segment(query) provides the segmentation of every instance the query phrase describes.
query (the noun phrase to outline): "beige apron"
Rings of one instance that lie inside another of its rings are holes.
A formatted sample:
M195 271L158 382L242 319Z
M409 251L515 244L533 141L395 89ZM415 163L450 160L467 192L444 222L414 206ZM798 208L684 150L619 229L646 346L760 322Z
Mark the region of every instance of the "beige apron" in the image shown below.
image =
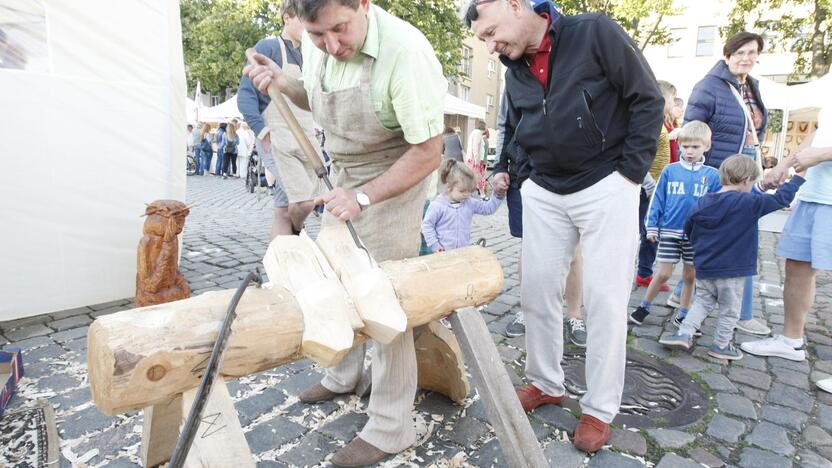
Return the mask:
M323 91L321 85L328 55L319 64L317 83L310 97L310 105L318 122L326 132L326 147L332 159L333 185L349 189L359 187L378 177L392 166L410 147L401 130L390 130L383 126L376 115L371 100L371 71L375 59L368 56L363 62L359 86L330 92ZM417 256L420 248L420 227L428 180L425 179L399 196L371 205L353 219L356 231L377 262ZM327 211L322 221L324 226L340 221Z
M280 180L290 203L300 202L312 199L323 192L323 184L315 174L314 168L308 163L297 142L274 104L270 103L263 112L263 116L270 130L271 147ZM314 133L314 122L312 113L295 106L292 101L287 99L289 107L318 152L318 157L322 158ZM288 63L288 57L283 39L278 37L282 60L282 71L286 76L300 80L302 76L301 68L297 65Z

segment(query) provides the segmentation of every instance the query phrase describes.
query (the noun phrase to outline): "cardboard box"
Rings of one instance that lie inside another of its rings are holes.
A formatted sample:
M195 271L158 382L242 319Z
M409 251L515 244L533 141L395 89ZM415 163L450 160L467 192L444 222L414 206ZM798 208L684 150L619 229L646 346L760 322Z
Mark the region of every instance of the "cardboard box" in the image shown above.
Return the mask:
M0 351L0 385L3 385L0 389L0 419L2 419L5 409L16 389L18 382L23 375L23 370L22 353L20 348L13 348L11 347Z

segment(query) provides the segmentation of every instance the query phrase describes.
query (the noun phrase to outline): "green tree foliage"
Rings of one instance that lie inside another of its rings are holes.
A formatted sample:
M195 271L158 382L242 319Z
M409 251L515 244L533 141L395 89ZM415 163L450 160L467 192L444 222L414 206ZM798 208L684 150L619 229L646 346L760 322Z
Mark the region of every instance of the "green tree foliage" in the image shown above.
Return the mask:
M832 57L832 0L737 0L729 16L730 24L721 30L722 36L726 39L738 32L745 30L751 30L765 35L767 41L766 48L770 50L774 48L788 50L798 54L793 73L799 77L805 76L816 78L828 73Z
M374 3L394 15L412 24L424 34L432 45L443 68L444 74L449 77L458 75L463 41L469 33L460 20L458 14L457 3L453 0L375 0Z
M279 16L280 0L180 0L183 44L187 80L189 89L194 89L198 78L204 91L219 93L225 89L237 86L244 61L244 51L262 38L279 32L282 22ZM461 55L461 44L467 33L458 18L454 0L380 0L375 3L395 15L411 23L424 33L435 49L446 75L451 76L456 74Z
M673 7L673 0L564 0L559 2L565 14L575 14L591 12L599 12L611 17L619 23L635 41L639 48L643 50L649 45L662 45L671 43L673 39L667 27L662 24L665 17L681 14L681 11Z
M186 65L186 73L189 89L193 89L198 78L204 91L219 93L227 88L237 86L244 61L244 51L262 38L274 33L280 28L279 7L279 0L180 0L184 57Z

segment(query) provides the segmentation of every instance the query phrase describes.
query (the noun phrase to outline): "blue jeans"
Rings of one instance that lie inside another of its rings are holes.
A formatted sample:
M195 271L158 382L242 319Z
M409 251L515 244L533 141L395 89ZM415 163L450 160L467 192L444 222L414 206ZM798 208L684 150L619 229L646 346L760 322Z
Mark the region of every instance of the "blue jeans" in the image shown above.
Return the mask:
M650 199L647 195L645 190L641 189L639 208L639 221L640 243L638 254L638 277L647 278L653 274L653 267L657 253L658 243L648 241L646 235L645 221L649 207Z
M203 175L203 164L201 152L199 148L195 146L193 152L194 150L194 157L196 164L197 168L196 169L196 175Z
M740 320L751 320L753 317L753 276L747 276L744 280ZM683 281L681 279L677 284L673 294L677 297L681 297L681 293L683 285Z
M213 152L211 151L204 151L200 154L202 154L203 168L204 173L209 173L210 171L211 161L213 156Z
M215 175L219 176L223 174L225 170L225 166L226 164L224 152L218 147L217 156L217 160L215 170Z

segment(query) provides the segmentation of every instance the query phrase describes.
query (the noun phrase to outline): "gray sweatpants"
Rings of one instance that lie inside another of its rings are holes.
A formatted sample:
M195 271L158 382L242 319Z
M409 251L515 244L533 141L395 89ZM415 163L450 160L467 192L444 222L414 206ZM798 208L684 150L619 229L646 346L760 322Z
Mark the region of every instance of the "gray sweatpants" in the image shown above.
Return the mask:
M726 347L733 339L735 326L740 316L745 278L740 276L735 278L705 279L697 279L694 303L679 329L679 333L692 336L695 331L699 329L705 318L718 306L719 316L713 339L713 343L720 348Z

